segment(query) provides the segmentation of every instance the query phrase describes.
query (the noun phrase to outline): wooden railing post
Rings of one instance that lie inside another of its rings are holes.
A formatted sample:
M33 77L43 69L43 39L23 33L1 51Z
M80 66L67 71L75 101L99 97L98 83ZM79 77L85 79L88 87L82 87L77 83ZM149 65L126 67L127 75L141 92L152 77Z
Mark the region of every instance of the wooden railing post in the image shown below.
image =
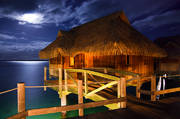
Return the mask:
M83 85L82 80L78 80L78 104L82 104L83 102ZM83 116L84 114L83 108L80 108L79 111L79 116Z
M84 82L85 90L85 94L89 93L88 92L88 84L87 86L88 80L87 74L88 73L84 72Z
M136 97L140 99L140 90L141 84L139 76L137 80L136 93Z
M59 95L59 98L61 98L61 106L66 106L67 104L66 94L64 94L63 91L63 86L62 73L62 68L59 68L59 75L58 73L59 77L59 93L58 91ZM67 74L66 70L64 70L65 82L65 91L67 94L67 89L68 91L67 86ZM66 118L66 111L62 111L62 118Z
M156 76L152 76L151 81L151 101L156 101Z
M45 65L44 70L44 86L46 85L47 77L47 67ZM44 92L45 91L47 90L47 87L44 87Z
M117 87L117 98L120 98L121 96L121 80L118 80ZM119 102L118 105L119 108L121 108L121 102Z
M23 83L18 83L17 86L17 90L18 100L17 98L18 102L18 113L26 111L25 110L25 84ZM22 118L22 119L26 119L24 118L26 117Z
M121 78L121 82L120 85L121 83L120 89L121 87L121 97L125 98L126 96L126 79L125 78ZM121 102L121 108L126 108L126 100L125 102Z
M125 98L126 96L126 79L124 78L120 78L122 79L118 80L117 87L117 97L120 98ZM118 102L118 107L121 108L126 108L126 102L120 102L119 104Z
M66 94L63 94L61 98L61 106L66 106L67 104L67 99ZM61 114L62 114L62 118L66 118L66 111L62 111Z
M63 87L62 82L62 68L59 68L59 93L58 91L59 95L59 98L63 97L62 96L62 85Z
M67 76L67 72L65 68L64 70L64 74L65 86L65 90L66 94L68 91L68 87Z
M104 68L104 73L107 73L107 68Z

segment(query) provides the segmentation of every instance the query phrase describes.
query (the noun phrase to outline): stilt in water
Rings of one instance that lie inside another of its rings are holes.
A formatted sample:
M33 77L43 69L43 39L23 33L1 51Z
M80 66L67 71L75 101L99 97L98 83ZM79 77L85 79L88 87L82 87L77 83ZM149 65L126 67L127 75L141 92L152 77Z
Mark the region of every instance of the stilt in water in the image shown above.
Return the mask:
M67 101L66 96L64 93L61 98L61 106L66 106L67 105ZM66 118L66 111L64 111L60 114L62 114L62 118Z

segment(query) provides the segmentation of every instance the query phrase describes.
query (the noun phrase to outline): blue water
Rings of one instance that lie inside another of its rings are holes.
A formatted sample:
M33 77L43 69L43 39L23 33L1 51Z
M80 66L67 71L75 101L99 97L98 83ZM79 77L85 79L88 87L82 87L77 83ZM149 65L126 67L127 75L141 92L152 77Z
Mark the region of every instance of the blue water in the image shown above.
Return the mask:
M44 66L48 66L48 62L46 61L0 61L0 92L3 91L17 87L17 83L20 82L24 82L26 86L27 85L29 86L33 85L34 86L38 86L43 85L43 75L44 77L43 70ZM36 88L34 89L26 89L26 109L44 108L47 107L59 106L60 104L60 100L58 95L57 92L53 91L53 90L48 88L46 92L41 88ZM0 95L0 119L3 119L13 115L17 113L17 91L12 91L12 92ZM49 114L37 116L33 116L26 118L29 119L58 119L62 116L61 115L60 113L56 113L52 114ZM108 109L104 107L99 107L97 108L93 108L87 109L85 110L85 114L87 114L104 111ZM77 95L71 95L73 94L67 96L68 100L67 101L68 105L75 104L77 104ZM73 117L78 115L78 111L77 110L75 111L71 111L67 113L67 117ZM89 102L91 100L85 100L85 102Z

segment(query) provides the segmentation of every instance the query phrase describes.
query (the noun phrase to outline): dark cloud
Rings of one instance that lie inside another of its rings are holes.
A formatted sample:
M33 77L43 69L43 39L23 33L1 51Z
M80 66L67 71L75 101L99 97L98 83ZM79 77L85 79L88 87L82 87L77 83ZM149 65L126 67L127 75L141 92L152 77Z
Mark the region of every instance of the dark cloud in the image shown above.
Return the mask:
M4 12L5 13L7 14L13 12L11 11L22 12L27 12L35 10L37 7L36 0L1 0L0 3L0 8L4 8L5 9Z
M144 26L145 28L145 26L150 28L154 28L164 25L172 23L179 23L180 21L179 22L180 16L180 10L178 11L169 11L162 14L157 15L153 15L146 17L146 18L134 21L132 25L133 25L139 28L139 29L143 29Z
M17 47L16 51L13 52L22 51L26 49L29 50L41 49L48 45L51 42L45 41L40 40L42 39L46 39L44 38L39 37L35 40L29 40L23 37L17 37L6 34L4 34L0 33L0 40L1 38L0 43L1 43L0 46L0 51L5 50L13 50L11 51L15 50L13 49Z
M143 32L147 37L151 39L155 39L161 37L172 36L179 35L180 34L179 30L180 32L180 23L172 23L170 24L164 25L157 27L154 29L147 29L147 30Z
M6 40L11 39L16 39L16 37L11 35L5 34L0 33L0 39L8 39Z
M164 7L164 9L160 12L162 13L170 11L179 11L180 9L180 1L176 0L174 2L170 1L169 2L168 7Z

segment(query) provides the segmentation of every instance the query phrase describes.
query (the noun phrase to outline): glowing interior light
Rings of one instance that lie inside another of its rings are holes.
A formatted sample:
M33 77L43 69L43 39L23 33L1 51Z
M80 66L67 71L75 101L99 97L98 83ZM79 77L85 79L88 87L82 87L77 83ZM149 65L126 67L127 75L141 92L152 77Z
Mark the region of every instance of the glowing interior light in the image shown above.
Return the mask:
M23 21L34 24L38 24L42 23L43 19L44 16L42 14L38 13L26 13L28 14L24 14L18 17L18 20Z

